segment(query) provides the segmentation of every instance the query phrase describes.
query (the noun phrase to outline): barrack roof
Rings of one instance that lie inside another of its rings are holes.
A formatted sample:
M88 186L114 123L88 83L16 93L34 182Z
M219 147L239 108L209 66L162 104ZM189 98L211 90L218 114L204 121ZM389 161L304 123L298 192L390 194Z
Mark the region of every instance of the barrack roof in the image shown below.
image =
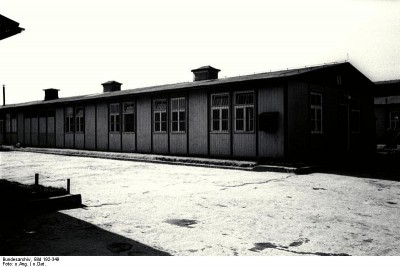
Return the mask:
M211 86L225 84L249 81L263 80L270 79L288 77L294 76L329 67L347 64L351 66L351 64L347 62L342 62L340 63L333 63L302 68L281 70L241 76L230 77L226 78L179 83L145 87L133 89L128 89L119 91L107 92L69 97L60 98L53 100L44 101L44 100L14 104L10 104L2 107L0 109L14 107L21 107L33 105L60 103L79 101L83 101L116 97L128 95L146 94L147 93L164 92L187 89L199 89Z

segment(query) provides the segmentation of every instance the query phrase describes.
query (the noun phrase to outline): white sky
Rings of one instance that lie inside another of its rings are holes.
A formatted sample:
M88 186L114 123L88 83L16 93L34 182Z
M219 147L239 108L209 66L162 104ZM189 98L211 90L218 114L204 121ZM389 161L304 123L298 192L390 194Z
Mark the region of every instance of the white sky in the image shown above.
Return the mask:
M351 63L373 81L381 80L400 79L400 0L252 0L241 1L203 0L148 0L144 1L114 0L110 1L74 0L63 1L45 0L0 0L0 14L15 20L26 30L20 34L0 41L0 86L6 83L6 104L44 99L44 88L58 88L60 97L103 92L101 83L112 79L123 83L122 90L146 86L191 81L193 76L190 70L207 64L222 70L219 77L233 76L346 60L347 52Z

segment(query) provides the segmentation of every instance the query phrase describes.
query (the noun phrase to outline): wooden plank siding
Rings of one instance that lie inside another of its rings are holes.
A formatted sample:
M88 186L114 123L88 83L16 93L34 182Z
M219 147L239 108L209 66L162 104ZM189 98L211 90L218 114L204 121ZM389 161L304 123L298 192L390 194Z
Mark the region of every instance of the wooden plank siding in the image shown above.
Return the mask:
M21 144L24 144L24 116L23 112L19 111L17 115L17 142Z
M37 116L31 118L31 126L32 132L31 136L32 142L31 142L34 147L38 146L39 144L39 128L38 121L39 121Z
M100 102L102 103L97 103L97 116L96 120L97 128L96 134L97 138L97 143L96 145L98 150L102 150L104 151L108 150L108 126L109 128L108 121L108 104L105 102Z
M287 111L288 127L288 138L287 142L288 150L288 157L299 157L308 150L307 145L309 138L309 134L310 130L309 125L309 92L307 83L294 81L288 81L288 107Z
M109 136L109 150L112 151L121 151L121 132L117 133L111 133L110 131Z
M12 133L10 134L11 144L16 144L17 142L17 133Z
M387 142L388 131L387 130L389 127L390 110L389 112L387 106L379 105L381 106L375 106L376 129L376 139L378 144L386 144Z
M255 157L256 155L256 135L255 131L252 133L233 133L233 156L236 157Z
M284 156L284 84L279 84L277 85L273 85L262 87L257 91L259 92L258 99L258 113L269 112L278 112L278 130L275 132L269 132L259 131L259 156L269 158L278 158Z
M210 155L215 156L230 156L231 152L231 148L230 135L229 133L210 133Z
M96 123L96 119L95 114L96 116L95 108L96 108L94 104L89 104L85 105L84 117L85 137L85 149L94 150L96 149L96 143L95 145L96 137L95 139L96 129L95 125Z
M182 155L187 153L187 134L185 133L170 133L170 153L173 154L178 155Z
M153 133L153 152L156 153L163 154L167 154L168 152L168 133ZM154 122L154 115L153 117L153 124Z
M207 155L207 126L208 122L207 117L207 93L204 89L200 91L192 92L189 93L188 105L190 106L189 114L188 112L189 127L188 131L190 132L189 139L189 151L191 155Z
M3 136L4 140L5 145L6 144L10 144L11 138L11 137L9 132L7 132L7 128L8 126L6 125L10 125L11 121L10 123L10 116L9 118L10 114L9 113L5 113L4 116L4 138Z
M25 118L24 116L24 144L27 146L31 146L31 130L30 128L31 124L30 117L26 116ZM28 115L27 113L26 115Z
M74 133L65 133L65 148L74 148Z
M324 111L323 120L324 120L323 125L324 130L322 146L317 150L320 155L328 154L329 152L335 155L339 152L338 149L338 140L339 142L338 135L338 107L339 109L338 102L338 89L331 86L324 86L323 91L323 113Z
M151 108L151 100L150 96L142 96L137 98L137 115L138 113L137 120L137 151L140 152L151 153L151 123L152 119Z
M45 110L41 109L39 113L39 146L42 147L46 147L47 145L47 133L46 135L47 129L47 118L45 114Z
M376 123L374 113L374 101L372 95L372 91L360 94L361 104L361 111L360 115L361 119L361 129L360 138L358 138L360 151L362 153L367 153L370 151L375 151L376 147Z
M4 119L1 113L0 116L0 143L1 145L5 144L5 137L4 139L5 131L5 124Z
M135 147L135 133L122 133L122 151L127 152L134 152L136 148ZM135 115L136 117L136 114Z
M55 118L54 116L52 117L48 117L47 120L47 130L46 135L47 133L46 141L47 139L46 146L49 147L55 147L55 127Z
M55 109L55 113L56 121L55 125L56 137L56 144L55 144L57 148L63 148L65 147L64 142L65 133L64 124L64 109L63 107L59 107Z
M75 133L74 140L74 148L77 149L84 149L85 138L85 134L83 133Z

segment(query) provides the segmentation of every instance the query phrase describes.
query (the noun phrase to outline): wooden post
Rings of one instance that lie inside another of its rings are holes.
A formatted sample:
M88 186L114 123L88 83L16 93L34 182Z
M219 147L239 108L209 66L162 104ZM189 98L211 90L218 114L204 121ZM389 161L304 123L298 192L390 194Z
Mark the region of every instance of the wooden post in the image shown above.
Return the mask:
M35 185L39 185L39 174L37 173L35 173Z
M67 179L67 193L70 194L70 179Z

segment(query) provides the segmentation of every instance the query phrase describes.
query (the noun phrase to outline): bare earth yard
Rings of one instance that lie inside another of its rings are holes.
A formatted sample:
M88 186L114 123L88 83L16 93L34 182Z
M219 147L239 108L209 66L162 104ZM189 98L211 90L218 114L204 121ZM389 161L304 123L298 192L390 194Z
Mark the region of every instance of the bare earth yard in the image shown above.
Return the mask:
M52 155L24 152L0 152L0 165L1 179L26 183L34 183L34 173L40 173L40 184L65 187L67 178L71 178L71 193L81 193L85 208L61 211L62 213L92 224L107 231L144 244L173 255L377 255L400 255L400 182L318 173L306 175L266 172L257 172L113 160Z

